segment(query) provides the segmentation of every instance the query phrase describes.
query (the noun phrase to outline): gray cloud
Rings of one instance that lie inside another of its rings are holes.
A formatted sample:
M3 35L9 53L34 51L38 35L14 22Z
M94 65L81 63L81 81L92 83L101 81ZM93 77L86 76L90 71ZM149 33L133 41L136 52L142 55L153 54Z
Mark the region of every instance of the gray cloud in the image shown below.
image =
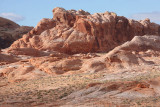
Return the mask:
M0 16L11 20L16 22L24 20L24 17L16 14L14 13L0 13Z
M138 20L142 20L148 18L153 22L158 23L160 24L160 12L152 12L148 13L140 13L131 15L131 17L130 18Z

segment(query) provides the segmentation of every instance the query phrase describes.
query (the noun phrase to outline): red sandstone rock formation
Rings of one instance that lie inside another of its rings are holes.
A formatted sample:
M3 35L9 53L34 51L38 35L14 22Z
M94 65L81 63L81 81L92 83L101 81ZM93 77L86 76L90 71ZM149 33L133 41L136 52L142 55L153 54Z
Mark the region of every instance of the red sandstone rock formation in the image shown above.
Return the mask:
M125 43L115 48L101 57L93 58L90 59L85 61L84 62L81 69L82 71L89 72L107 71L111 70L119 71L124 68L127 69L136 69L136 71L138 67L140 68L145 65L146 69L149 65L153 65L159 62L154 60L155 57L159 58L160 54L160 37L151 35L147 36L146 35L144 36L135 36L132 40ZM134 68L135 67L137 68Z
M35 28L26 35L23 36L23 38L18 40L12 44L11 48L9 49L18 48L33 48L41 50L52 50L62 52L69 54L79 53L96 52L103 52L108 51L121 44L127 41L132 39L135 35L137 35L141 36L146 34L155 35L160 35L160 26L154 23L151 23L149 19L146 19L142 21L137 21L128 19L122 16L117 16L114 12L96 13L91 15L91 14L82 10L77 11L73 10L66 10L62 8L56 8L54 9L53 10L53 16L55 16L51 19L45 19L41 20Z
M10 81L19 81L31 79L47 75L61 75L84 73L93 73L98 72L102 73L111 72L111 73L116 72L122 72L126 71L129 72L133 71L140 72L149 71L153 69L155 67L160 64L160 59L159 61L160 53L160 37L151 35L149 36L135 36L132 40L127 42L122 45L118 46L108 53L104 54L100 53L92 54L91 53L85 54L79 54L69 55L52 51L42 51L31 48L20 48L9 50L8 53L12 55L7 55L7 49L5 53L4 49L0 55L0 64L3 65L0 69L0 73L1 75L6 77ZM158 69L156 68L159 72L159 67Z

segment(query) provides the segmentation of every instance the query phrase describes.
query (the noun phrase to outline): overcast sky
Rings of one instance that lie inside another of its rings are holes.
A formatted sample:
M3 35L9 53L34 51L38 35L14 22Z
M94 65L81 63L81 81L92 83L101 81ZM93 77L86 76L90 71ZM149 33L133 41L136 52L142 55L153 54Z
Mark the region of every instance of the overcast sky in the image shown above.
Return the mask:
M69 9L73 9L77 10L82 9L91 13L103 12L108 11L117 13L120 16L124 16L128 18L131 18L139 20L141 19L150 18L151 20L152 21L160 24L160 0L0 0L0 16L3 17L10 19L16 22L21 25L34 26L43 18L51 18L53 17L52 13L52 9L56 7L62 7L68 10Z

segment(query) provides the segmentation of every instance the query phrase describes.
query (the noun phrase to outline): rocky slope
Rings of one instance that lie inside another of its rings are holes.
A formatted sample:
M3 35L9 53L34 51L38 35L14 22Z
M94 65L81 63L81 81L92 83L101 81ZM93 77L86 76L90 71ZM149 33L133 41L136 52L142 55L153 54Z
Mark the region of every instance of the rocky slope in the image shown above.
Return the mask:
M117 16L114 12L96 13L91 15L91 14L82 10L77 11L73 10L66 10L62 8L56 8L54 9L53 10L53 18L51 19L42 19L34 29L33 29L26 35L21 39L12 44L11 49L14 48L34 48L40 50L48 50L57 51L69 54L81 53L96 52L107 52L114 48L115 47L127 41L132 39L135 35L137 35L141 36L146 34L151 35L160 35L160 25L153 23L151 23L149 19L147 19L140 21L131 20L126 18L122 16Z
M9 47L14 41L20 38L25 34L29 32L33 27L24 26L20 26L12 21L9 20L4 18L0 17L0 48L4 49L5 48Z
M135 36L132 40L125 43L115 48L107 53L95 53L79 54L69 55L53 51L40 51L35 49L29 50L26 48L16 49L11 51L6 50L2 50L0 55L4 60L0 60L1 64L0 69L0 91L1 96L0 99L0 104L5 105L26 106L24 105L39 106L59 106L59 105L68 107L69 106L97 106L111 105L113 106L118 105L133 106L141 104L151 105L155 103L158 107L160 101L159 96L160 96L159 92L160 62L160 41L160 36L146 35L144 36ZM7 60L10 59L11 56L13 60ZM13 55L11 54L16 53Z
M132 70L139 67L139 68L144 67L144 69L150 69L148 65L152 65L154 66L159 63L153 60L149 58L151 57L155 57L155 58L159 56L160 46L160 37L158 36L136 36L129 42L127 42L115 48L111 51L105 54L99 53L78 54L70 55L65 54L53 51L40 51L35 49L23 48L16 49L12 50L3 50L0 56L1 57L0 62L1 66L0 70L0 74L6 77L10 82L28 80L28 79L32 79L35 77L44 76L49 74L52 75L69 74L80 73L84 73L107 72L114 72L114 69L118 71L124 69L128 70L131 69Z
M136 21L127 19L124 17L118 16L114 13L98 13L92 15L82 10L77 11L73 10L66 10L62 8L57 8L53 9L54 19L42 19L37 26L18 40L13 43L10 48L1 50L0 57L0 106L13 106L17 107L26 106L38 106L42 107L57 106L67 107L78 106L90 107L103 106L130 106L149 105L160 106L160 100L159 84L160 76L160 26L154 23L151 23L148 19L141 21ZM147 35L149 34L155 34L153 35Z

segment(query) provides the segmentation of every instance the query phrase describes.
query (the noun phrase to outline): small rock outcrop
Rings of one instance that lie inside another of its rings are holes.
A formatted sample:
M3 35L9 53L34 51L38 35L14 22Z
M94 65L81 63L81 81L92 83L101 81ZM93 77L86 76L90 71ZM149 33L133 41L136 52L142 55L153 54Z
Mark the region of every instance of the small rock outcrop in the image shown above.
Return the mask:
M4 49L5 48L9 47L13 42L20 38L25 34L29 32L33 27L24 26L20 26L14 22L4 18L0 17L0 48Z
M160 55L160 38L159 36L151 35L146 35L142 36L136 36L130 41L128 41L121 45L116 47L112 50L104 55L103 56L87 60L83 63L81 71L82 70L88 72L96 72L106 70L104 71L115 70L119 71L119 69L137 69L139 66L141 69L142 65L144 68L155 64L159 61L155 61L154 57L155 58L159 59L158 58Z
M153 23L151 23L149 19L147 19L140 21L131 20L126 18L122 16L117 16L114 12L96 13L91 15L91 14L82 10L77 11L75 10L66 10L62 8L56 8L54 9L53 10L53 16L55 16L51 19L42 19L35 28L31 30L28 34L24 35L23 38L18 40L12 44L11 49L14 48L34 48L40 50L50 50L57 51L69 54L81 53L96 52L107 52L119 45L129 40L130 40L136 35L142 36L146 34L151 35L160 35L160 25Z

